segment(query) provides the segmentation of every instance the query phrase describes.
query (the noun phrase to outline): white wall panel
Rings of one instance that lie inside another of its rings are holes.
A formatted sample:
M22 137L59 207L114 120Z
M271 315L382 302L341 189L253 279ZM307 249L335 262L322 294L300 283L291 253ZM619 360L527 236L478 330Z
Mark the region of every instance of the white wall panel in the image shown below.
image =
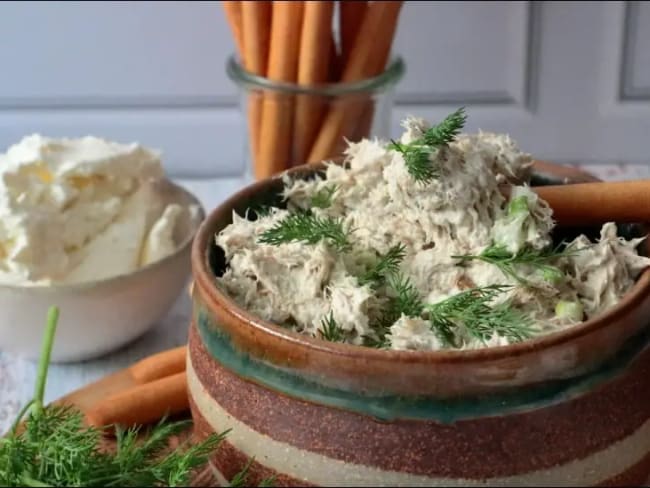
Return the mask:
M404 6L394 50L403 55L408 63L408 72L399 88L398 102L417 104L456 103L487 103L498 104L523 103L526 90L530 2L413 2Z
M0 77L0 106L149 106L214 104L225 97L231 98L236 91L226 76L224 66L226 58L233 48L231 37L218 2L143 1L137 2L0 2L0 65L4 74Z
M647 163L650 128L650 2L506 2L476 2L407 2L402 12L395 48L407 61L407 75L399 85L393 119L395 134L401 117L412 113L436 120L463 104L471 114L467 128L509 132L521 147L537 157L570 162ZM186 175L236 175L242 171L244 131L233 84L225 74L224 62L234 46L219 2L156 2L0 2L0 150L32 131L56 136L96 134L126 142L134 140L162 150L169 173Z
M646 2L635 1L627 3L624 12L624 19L623 46L620 85L620 95L623 100L650 100L650 3Z

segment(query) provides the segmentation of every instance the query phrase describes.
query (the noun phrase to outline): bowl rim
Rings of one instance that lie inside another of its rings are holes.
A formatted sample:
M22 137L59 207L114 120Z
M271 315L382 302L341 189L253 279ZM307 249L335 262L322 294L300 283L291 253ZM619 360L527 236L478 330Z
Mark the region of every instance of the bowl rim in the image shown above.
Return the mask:
M0 290L25 291L44 294L51 293L84 291L102 286L109 286L128 279L147 273L151 270L165 265L190 249L206 216L205 208L196 196L187 189L164 176L161 180L165 184L184 195L189 201L188 206L195 206L198 210L194 225L192 230L174 252L159 260L147 264L129 273L123 273L96 280L73 283L52 283L48 284L42 283L0 283Z
M252 329L256 332L285 342L293 347L359 360L379 361L393 361L401 363L431 363L435 364L470 363L480 363L501 360L525 355L531 352L555 348L600 330L615 326L614 317L626 315L639 306L650 292L650 266L641 272L635 283L624 295L618 303L602 314L573 326L517 343L507 345L463 350L459 349L424 351L398 350L385 350L344 343L335 343L307 336L287 329L257 316L240 306L216 285L215 275L210 268L208 253L216 231L216 223L226 211L231 212L240 203L280 180L286 175L313 173L323 168L324 162L299 165L272 177L257 181L242 188L211 211L199 228L192 246L192 264L194 280L209 299L224 309L240 322L239 326ZM566 179L571 175L594 181L601 181L589 173L574 167L543 161L534 160L534 165L540 169L542 174L554 172Z

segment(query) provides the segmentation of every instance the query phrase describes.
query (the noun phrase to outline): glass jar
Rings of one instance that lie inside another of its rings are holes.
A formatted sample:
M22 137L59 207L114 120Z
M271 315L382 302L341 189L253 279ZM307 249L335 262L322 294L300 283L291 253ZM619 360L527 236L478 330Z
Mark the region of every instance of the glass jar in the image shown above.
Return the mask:
M333 83L309 86L273 81L246 71L232 55L227 62L227 74L239 88L241 114L246 126L246 143L244 147L245 177L246 181L266 178L294 166L339 157L346 146L346 140L356 142L368 136L383 138L390 138L394 88L405 72L405 64L400 57L393 58L385 71L374 77L350 83Z

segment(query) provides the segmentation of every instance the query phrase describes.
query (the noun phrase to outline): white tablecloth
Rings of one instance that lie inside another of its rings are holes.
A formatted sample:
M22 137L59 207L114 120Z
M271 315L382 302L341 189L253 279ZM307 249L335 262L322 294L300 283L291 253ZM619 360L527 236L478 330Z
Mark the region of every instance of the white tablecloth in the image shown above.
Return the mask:
M46 389L46 401L50 401L119 369L126 367L139 359L159 351L186 343L190 306L188 295L183 294L165 319L145 335L130 345L103 358L81 363L51 366ZM0 433L5 432L10 426L20 407L32 397L36 371L35 363L7 353L0 352ZM234 179L198 180L176 180L200 198L208 212L242 185L243 179ZM617 166L589 166L583 167L603 179L610 180L645 178L650 177L650 166Z

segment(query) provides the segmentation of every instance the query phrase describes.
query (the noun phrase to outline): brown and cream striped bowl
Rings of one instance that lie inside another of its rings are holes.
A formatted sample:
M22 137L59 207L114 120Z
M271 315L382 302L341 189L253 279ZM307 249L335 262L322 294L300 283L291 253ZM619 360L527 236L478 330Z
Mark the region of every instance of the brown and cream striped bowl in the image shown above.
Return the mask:
M646 483L650 474L650 274L647 270L619 305L602 316L570 329L515 345L482 350L429 352L383 351L311 339L259 319L240 308L215 286L215 278L225 267L222 251L214 245L214 234L230 222L233 210L240 212L257 203L277 199L282 182L277 179L254 183L225 202L206 219L195 241L193 251L193 321L190 332L187 376L196 436L231 429L226 441L213 455L212 464L228 480L252 458L249 481L252 485L269 476L276 476L276 485L383 486L524 486L563 486L626 485ZM585 181L590 176L546 163L536 164L536 183ZM644 226L621 226L621 233L644 233ZM295 174L306 175L315 170L302 168Z

